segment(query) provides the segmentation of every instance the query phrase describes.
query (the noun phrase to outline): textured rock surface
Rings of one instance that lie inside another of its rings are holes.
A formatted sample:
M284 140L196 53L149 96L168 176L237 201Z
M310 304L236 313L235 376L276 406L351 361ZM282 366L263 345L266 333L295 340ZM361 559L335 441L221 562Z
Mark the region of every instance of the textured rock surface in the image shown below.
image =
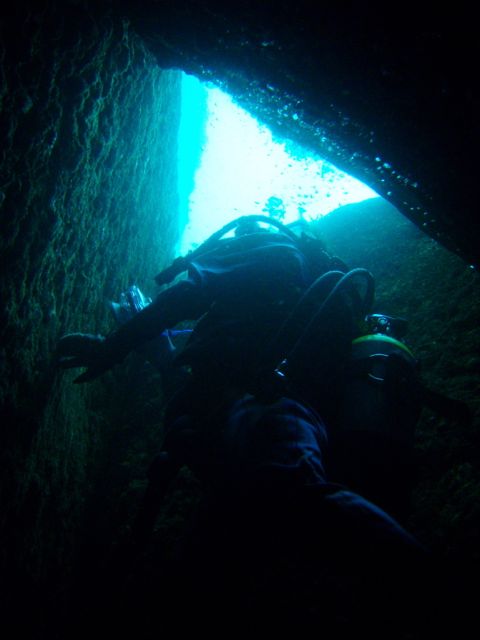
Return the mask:
M1 62L1 274L2 325L0 399L2 408L1 449L1 517L3 574L15 581L6 584L12 594L18 586L27 595L32 585L53 584L52 576L57 576L60 588L70 570L77 531L96 457L106 439L105 419L95 408L111 384L108 379L93 387L73 387L71 374L59 378L52 363L55 344L62 333L76 331L105 332L113 328L106 303L133 282L148 291L159 268L168 261L178 233L176 151L180 98L180 72L160 70L141 42L122 21L95 20L73 3L62 17L52 9L40 12L22 10L5 21L0 48Z
M225 85L240 103L284 137L292 137L371 186L430 235L474 264L479 264L476 177L477 168L479 91L474 79L477 71L478 47L475 20L466 2L452 9L446 5L432 12L430 7L408 2L395 8L387 3L348 3L278 0L219 2L215 0L181 0L171 3L160 0L124 0L118 5L163 64L175 65Z
M457 257L423 234L391 205L380 200L375 200L343 207L318 222L318 227L330 250L342 257L352 267L362 266L370 270L376 279L375 312L406 318L410 324L406 339L421 364L421 374L428 387L468 404L472 414L472 424L466 425L424 409L417 430L414 506L410 526L433 548L462 556L468 563L480 560L477 541L480 531L480 449L478 436L480 425L480 403L478 395L480 384L480 360L478 356L478 345L480 341L480 277Z

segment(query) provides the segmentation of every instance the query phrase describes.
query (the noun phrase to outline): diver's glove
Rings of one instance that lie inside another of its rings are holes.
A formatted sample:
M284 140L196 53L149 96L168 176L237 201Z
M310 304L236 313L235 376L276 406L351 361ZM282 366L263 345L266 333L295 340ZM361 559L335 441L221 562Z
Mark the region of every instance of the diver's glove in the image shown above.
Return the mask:
M75 379L73 383L83 383L94 379L110 369L116 364L124 359L126 353L122 353L116 348L112 340L108 339L101 335L97 335L77 333L64 335L60 340L57 347L57 362L58 366L64 369L83 367L88 369Z

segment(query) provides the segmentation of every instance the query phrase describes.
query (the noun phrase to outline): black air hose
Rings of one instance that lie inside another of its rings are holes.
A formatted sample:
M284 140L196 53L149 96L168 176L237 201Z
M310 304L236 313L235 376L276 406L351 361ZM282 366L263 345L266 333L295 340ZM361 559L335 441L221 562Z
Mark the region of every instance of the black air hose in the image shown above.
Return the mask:
M300 362L308 341L312 338L312 334L317 333L321 323L339 297L351 283L354 278L361 277L366 280L366 291L362 297L355 289L351 288L349 292L352 296L356 314L360 317L366 316L373 303L374 295L374 278L366 269L355 269L345 273L338 271L331 271L327 272L315 280L305 292L286 320L266 351L262 367L255 383L253 393L258 397L269 402L278 397L285 391L284 385L286 381L283 364L287 363L288 369L291 373L290 363L295 366L295 359ZM306 316L310 313L314 302L317 310L305 326ZM348 342L352 337L348 336Z
M358 268L350 271L337 280L330 292L324 300L320 307L297 340L287 357L287 360L294 360L296 355L300 353L305 344L309 339L320 324L324 315L330 310L331 306L341 293L345 291L346 287L350 285L353 279L360 276L366 280L367 287L363 297L356 296L356 303L360 307L356 310L361 317L366 316L372 305L374 300L374 279L371 273L364 269ZM334 274L336 274L340 272L328 272Z
M280 350L285 354L293 347L292 341L298 338L298 330L304 328L306 320L306 316L315 304L315 308L318 308L319 302L323 303L338 282L345 274L340 271L328 271L320 276L309 286L295 306L274 338L266 355L267 362L276 364L275 358L278 358L278 354Z
M154 279L158 285L162 285L170 283L175 277L187 269L191 261L211 251L223 236L235 228L246 222L261 222L275 227L294 242L298 242L298 239L293 232L282 223L274 219L259 215L251 215L249 216L242 216L228 223L209 237L204 243L183 257L176 258L171 265L157 275Z

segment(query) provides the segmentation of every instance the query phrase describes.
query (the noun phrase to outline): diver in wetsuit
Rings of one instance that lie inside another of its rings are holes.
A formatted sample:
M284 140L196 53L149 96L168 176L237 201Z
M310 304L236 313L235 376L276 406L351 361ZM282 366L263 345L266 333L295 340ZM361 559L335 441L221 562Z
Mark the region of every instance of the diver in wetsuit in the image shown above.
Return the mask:
M159 499L181 466L188 465L203 482L207 496L190 536L186 538L176 579L177 589L200 618L211 620L211 602L215 602L216 615L245 616L245 620L261 619L265 625L307 627L322 618L324 626L349 629L364 626L381 636L393 621L418 611L418 596L427 581L428 553L399 523L363 497L331 481L328 472L328 434L324 414L334 423L339 384L344 378L352 341L359 336L358 324L373 302L371 276L362 270L345 274L324 252L300 243L282 228L277 232L258 231L213 243L188 261L188 277L160 293L158 298L107 337L84 334L64 335L59 344L60 367L87 367L75 382L91 381L124 359L127 354L185 319L197 322L188 344L176 361L191 368L192 375L167 408L164 445L150 472L152 494ZM304 605L308 598L302 586L315 591L318 608ZM367 604L376 600L373 617Z

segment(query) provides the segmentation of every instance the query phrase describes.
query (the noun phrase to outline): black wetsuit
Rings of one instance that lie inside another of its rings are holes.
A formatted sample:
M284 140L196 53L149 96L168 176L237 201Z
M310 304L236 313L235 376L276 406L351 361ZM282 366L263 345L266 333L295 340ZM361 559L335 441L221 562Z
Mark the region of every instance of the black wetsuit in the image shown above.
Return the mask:
M179 363L191 367L192 377L167 411L167 433L163 451L151 474L158 487L166 487L168 479L183 463L191 467L205 484L206 499L184 544L179 565L173 573L173 602L184 599L203 623L221 626L224 618L250 626L254 620L271 630L281 630L285 626L311 630L317 622L342 634L368 628L371 638L386 634L393 639L405 623L408 629L428 579L429 553L388 514L346 488L330 484L326 474L327 432L319 407L314 408L295 395L262 402L252 392L251 383L263 369L265 350L298 299L319 273L318 266L313 271L298 247L282 234L259 233L232 241L191 265L188 278L169 289L116 336L120 344L134 346L139 336L150 338L181 320L199 320Z

